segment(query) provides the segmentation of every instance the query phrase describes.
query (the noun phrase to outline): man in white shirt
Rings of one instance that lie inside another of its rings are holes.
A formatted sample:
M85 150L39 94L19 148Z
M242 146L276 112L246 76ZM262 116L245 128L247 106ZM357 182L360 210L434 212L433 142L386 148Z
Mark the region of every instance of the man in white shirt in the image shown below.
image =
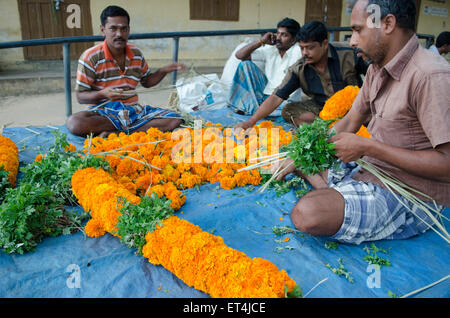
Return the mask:
M302 57L300 48L296 40L296 35L300 29L299 23L293 19L286 18L278 23L276 34L270 32L266 34L261 38L245 46L236 52L235 57L242 61L237 68L230 91L229 101L229 105L236 113L248 115L252 115L258 108L266 98L272 94L275 88L279 86L286 74L288 68L296 62ZM301 90L299 89L291 94L289 99L286 103L301 100ZM252 60L252 56L258 56L263 60L264 66L264 70L260 69ZM280 105L279 112L281 115L281 108L285 105ZM271 115L277 115L276 112Z
M439 55L446 54L450 51L450 32L446 31L439 34L436 40L436 44L431 46L432 47L428 48Z

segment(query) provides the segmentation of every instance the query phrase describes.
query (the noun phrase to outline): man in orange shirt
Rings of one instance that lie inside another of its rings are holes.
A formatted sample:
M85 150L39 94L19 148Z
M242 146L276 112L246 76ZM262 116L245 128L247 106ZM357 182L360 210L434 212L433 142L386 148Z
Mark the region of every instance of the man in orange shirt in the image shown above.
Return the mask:
M163 67L152 73L141 51L134 45L127 44L130 31L130 17L124 9L116 6L109 6L102 11L100 30L105 37L104 42L85 51L80 58L77 73L76 92L79 103L93 105L87 110L73 114L67 119L66 126L71 133L81 136L92 134L104 137L113 132L124 132L145 131L152 126L163 131L170 131L178 127L182 122L182 117L178 114L165 109L155 108L148 105L144 106L138 104L138 97L134 90L139 83L146 88L157 85L169 73L179 70L186 71L186 65L179 63L173 63Z

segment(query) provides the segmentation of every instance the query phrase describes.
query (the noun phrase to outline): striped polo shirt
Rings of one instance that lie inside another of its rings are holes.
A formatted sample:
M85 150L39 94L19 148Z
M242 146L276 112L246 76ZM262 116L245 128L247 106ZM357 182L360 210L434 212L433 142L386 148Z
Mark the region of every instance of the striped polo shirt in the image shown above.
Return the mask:
M107 45L106 40L104 42L86 50L79 59L76 80L76 91L82 92L84 91L101 90L107 87L120 88L124 90L134 90L140 82L145 82L150 74L150 69L141 51L135 45L127 44L126 49L125 69L121 70L119 66L113 57ZM130 94L130 96L126 96L120 101L127 105L137 104L138 100L137 94Z

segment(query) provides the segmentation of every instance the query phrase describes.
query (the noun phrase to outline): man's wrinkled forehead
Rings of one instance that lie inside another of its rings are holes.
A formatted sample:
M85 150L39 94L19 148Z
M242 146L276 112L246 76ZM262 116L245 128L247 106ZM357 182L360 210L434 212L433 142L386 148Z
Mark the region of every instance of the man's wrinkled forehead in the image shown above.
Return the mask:
M108 17L106 21L105 25L119 27L124 27L128 26L128 21L126 17L121 16L118 16L114 17Z
M366 22L369 15L369 14L367 10L368 4L368 0L358 0L355 4L352 10L351 18L350 19L351 27L359 27L363 26Z

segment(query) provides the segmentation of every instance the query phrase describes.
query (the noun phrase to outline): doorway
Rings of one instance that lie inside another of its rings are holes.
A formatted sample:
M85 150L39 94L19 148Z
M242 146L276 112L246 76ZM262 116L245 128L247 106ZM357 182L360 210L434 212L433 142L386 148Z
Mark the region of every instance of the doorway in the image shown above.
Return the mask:
M328 27L337 27L341 26L342 0L307 0L306 5L305 23L312 21L319 21L324 23ZM334 32L334 38L339 40L339 32Z
M79 36L92 35L92 23L90 9L90 0L18 0L18 4L22 34L22 40L45 38ZM24 56L25 60L58 60L62 59L62 45L48 45L24 47ZM86 42L84 43L75 43L71 44L71 59L78 59L85 50L94 44ZM74 21L79 23L73 23Z

